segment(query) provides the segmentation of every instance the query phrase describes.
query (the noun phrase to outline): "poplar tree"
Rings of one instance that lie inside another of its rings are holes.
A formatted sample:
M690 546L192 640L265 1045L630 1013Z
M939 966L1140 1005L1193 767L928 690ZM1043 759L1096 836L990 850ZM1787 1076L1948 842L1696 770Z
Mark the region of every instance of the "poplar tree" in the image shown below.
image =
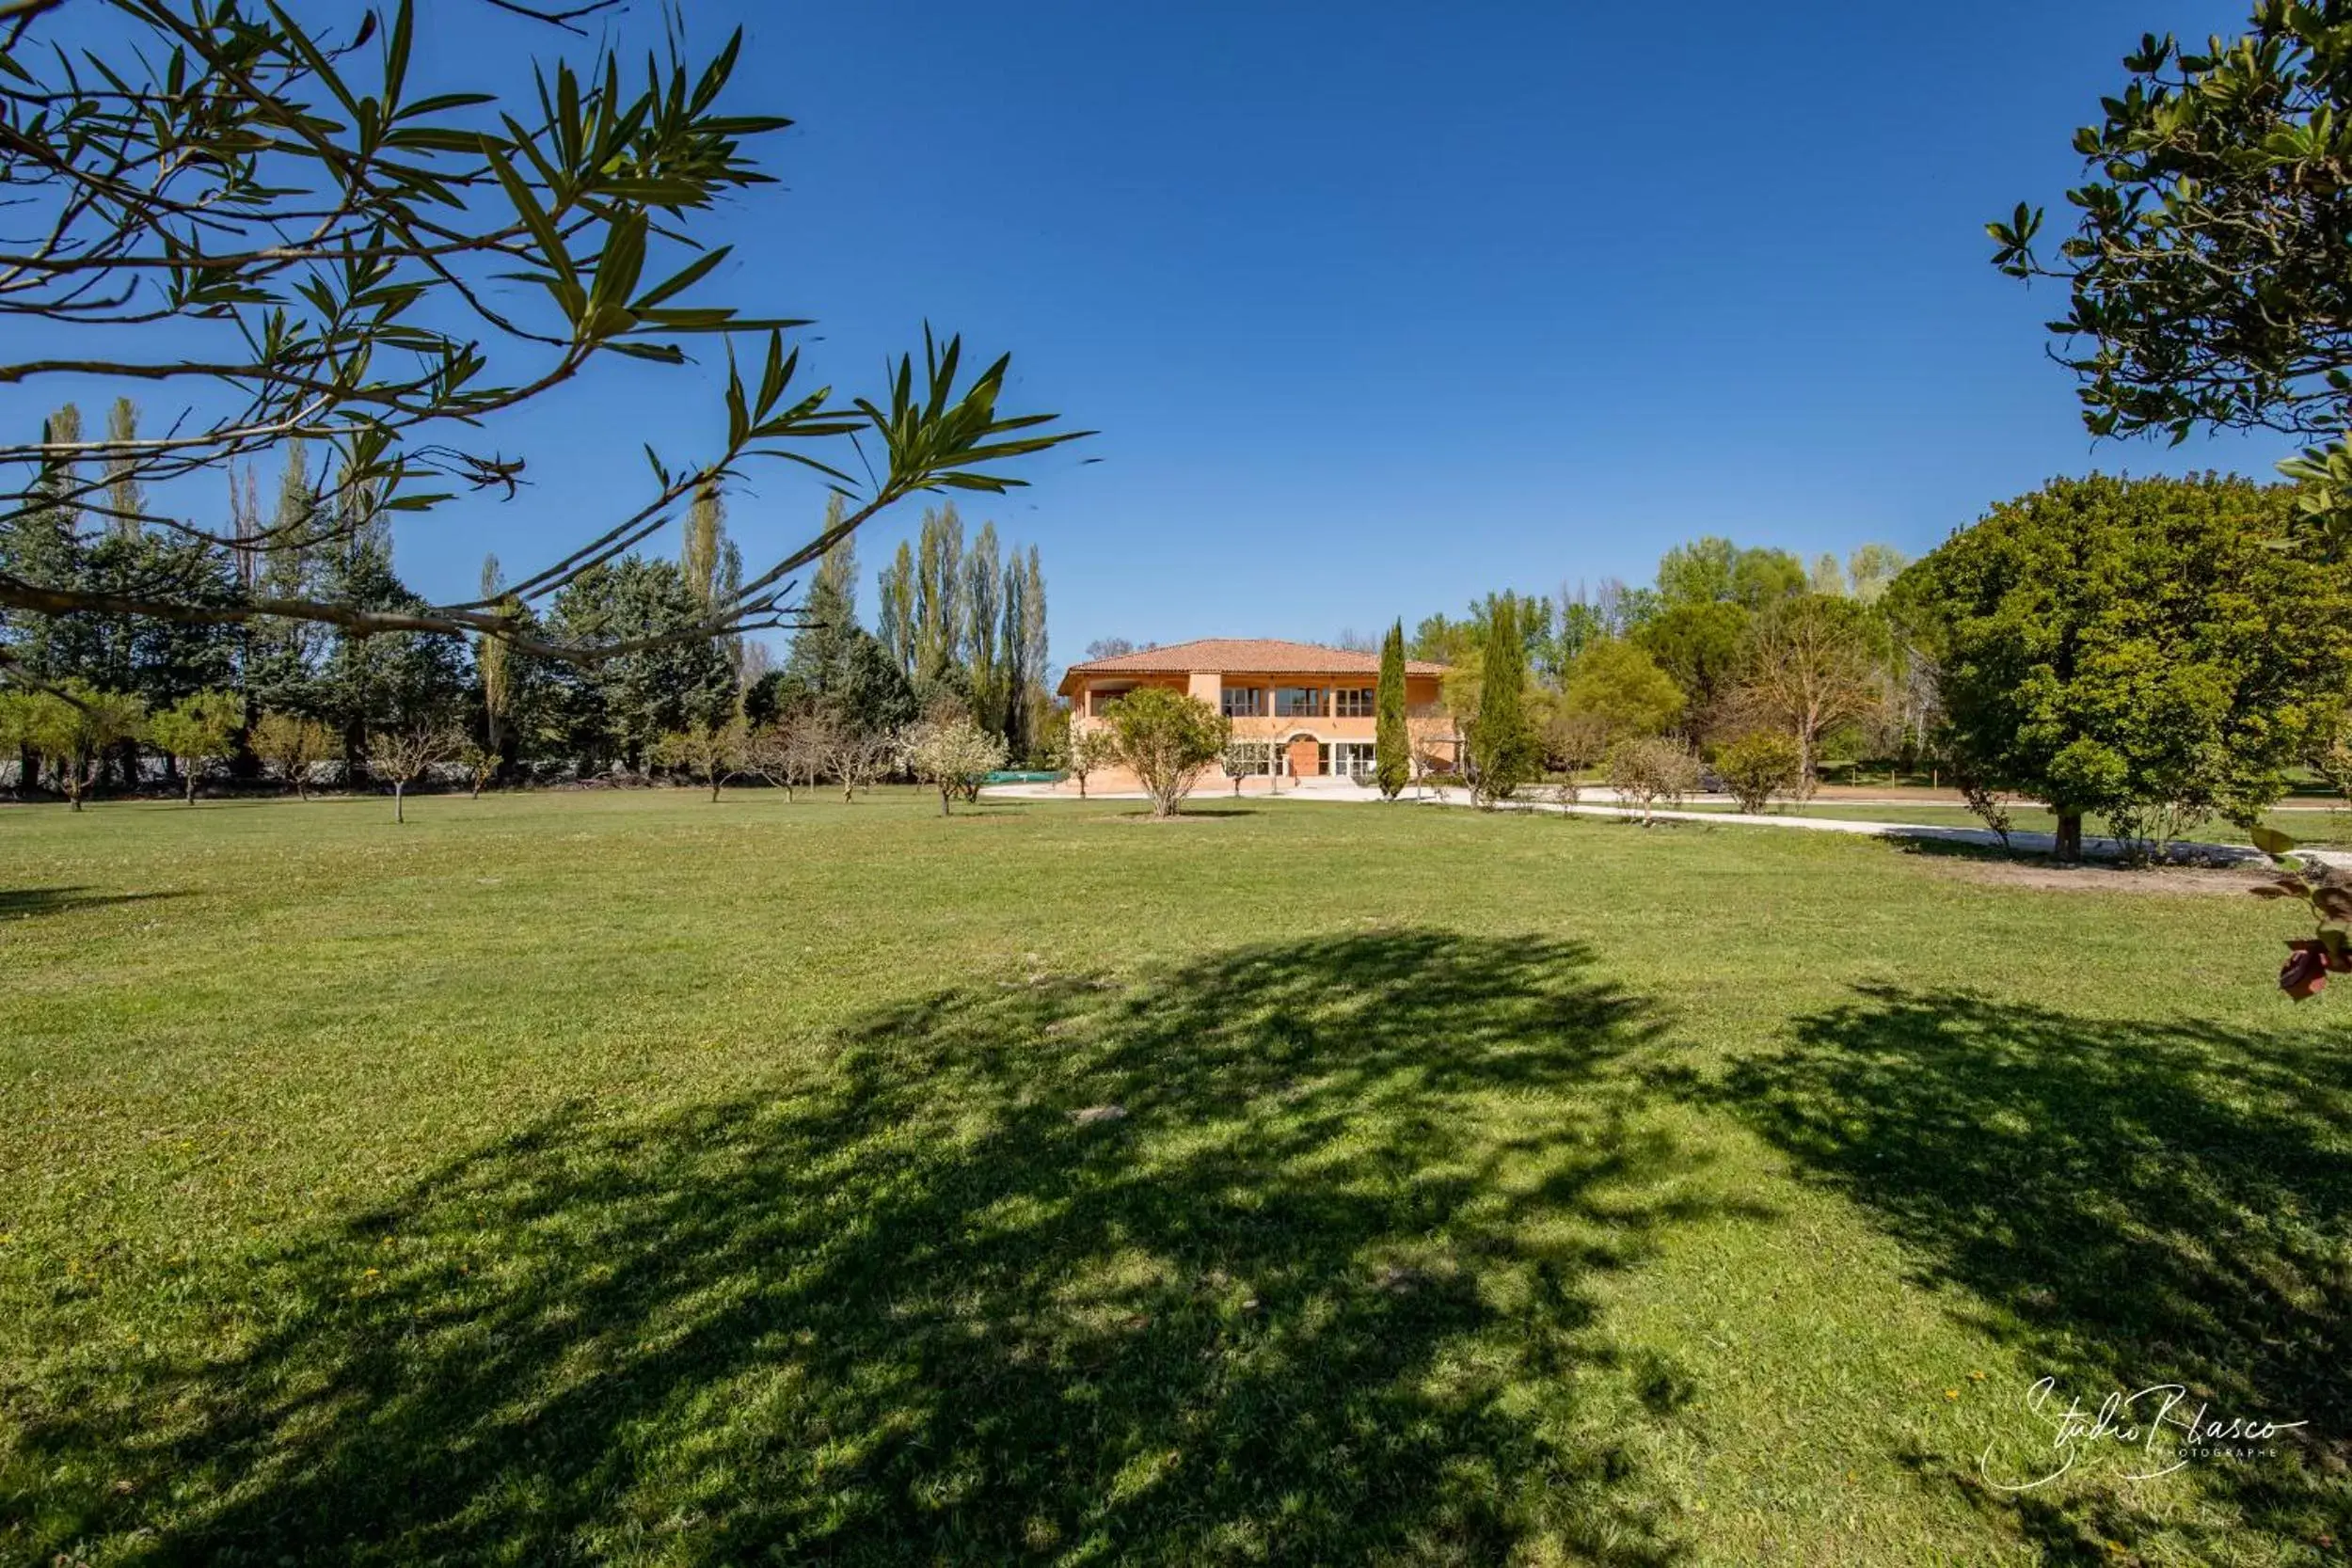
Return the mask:
M1401 620L1395 623L1383 640L1375 704L1375 783L1384 799L1396 800L1410 780L1410 741L1406 691L1406 662Z
M1000 643L1004 587L998 538L993 522L983 523L965 558L963 569L961 660L971 689L975 718L984 730L1000 734L1004 730L1008 686Z
M135 536L140 531L145 510L145 495L133 459L126 455L114 455L107 460L107 507L111 530L119 536ZM129 397L117 397L108 413L108 443L125 452L138 440L138 407Z
M908 542L900 541L891 563L878 575L878 639L904 676L911 681L915 672L916 643L914 613L916 575L914 550Z
M494 759L501 756L504 725L511 708L512 689L508 645L502 640L482 637L476 639L475 660L480 680L485 711L486 750ZM487 554L481 570L480 592L485 602L498 602L504 594L503 574L496 554Z
M914 584L914 658L910 677L917 682L937 679L957 660L962 638L963 544L962 522L952 500L935 511L927 509L921 522Z

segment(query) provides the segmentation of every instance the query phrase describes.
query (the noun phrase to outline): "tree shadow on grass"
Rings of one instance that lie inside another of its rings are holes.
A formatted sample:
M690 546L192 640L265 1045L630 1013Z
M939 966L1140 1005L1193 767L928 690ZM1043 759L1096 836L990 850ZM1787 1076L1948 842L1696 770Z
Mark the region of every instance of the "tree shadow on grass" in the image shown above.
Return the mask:
M0 890L0 920L36 917L63 913L81 909L173 898L186 895L178 892L156 892L123 894L100 894L80 886Z
M244 1350L142 1385L128 1402L135 1432L105 1425L105 1400L58 1401L27 1437L36 1463L137 1477L129 1498L94 1497L72 1527L91 1536L151 1528L150 1549L168 1560L544 1560L635 1555L665 1560L1499 1561L1516 1550L1635 1565L1676 1557L1663 1504L1643 1491L1629 1423L1640 1404L1583 1391L1639 1379L1599 1342L1593 1281L1646 1257L1663 1228L1712 1212L1692 1157L1640 1121L1633 1054L1656 1031L1647 1007L1596 977L1581 947L1402 930L1242 949L1135 982L1016 972L857 1021L824 1070L779 1091L623 1126L567 1116L466 1158L379 1211L290 1247L237 1281Z
M2352 1538L2352 1059L2340 1039L2244 1031L2197 1022L2133 1022L2089 1019L1958 994L1878 988L1848 1005L1799 1022L1793 1046L1735 1069L1713 1093L1907 1243L1933 1280L1958 1286L1981 1306L1979 1322L2086 1405L2163 1383L2182 1384L2216 1416L2311 1423L2274 1441L2267 1458L2194 1463L2198 1487L2228 1515L2200 1521L2141 1509L2130 1483L2009 1495L1982 1484L1975 1454L1922 1461L1987 1509L2010 1512L2028 1535L2058 1557L2114 1561L2108 1541L2134 1546L2163 1535L2191 1561L2232 1557L2232 1528L2258 1528L2295 1552ZM2048 1455L2047 1433L2021 1405L2016 1419Z

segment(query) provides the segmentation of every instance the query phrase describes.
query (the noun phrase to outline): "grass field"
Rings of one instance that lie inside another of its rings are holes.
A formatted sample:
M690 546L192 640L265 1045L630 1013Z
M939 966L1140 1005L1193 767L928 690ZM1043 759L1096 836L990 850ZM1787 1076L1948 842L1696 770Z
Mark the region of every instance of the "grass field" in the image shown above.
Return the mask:
M2352 1065L2342 996L2294 1008L2269 982L2290 918L2247 897L2004 885L1977 860L1822 834L1256 801L1155 826L1132 802L997 804L945 821L919 797L841 803L679 792L412 800L404 829L380 800L0 810L0 1561L119 1561L2157 1563L2340 1562L2352 1525ZM2057 1465L2027 1393L2040 1377L2082 1401L2178 1380L2220 1417L2311 1423L2154 1479L2111 1440L2045 1487L2005 1491Z

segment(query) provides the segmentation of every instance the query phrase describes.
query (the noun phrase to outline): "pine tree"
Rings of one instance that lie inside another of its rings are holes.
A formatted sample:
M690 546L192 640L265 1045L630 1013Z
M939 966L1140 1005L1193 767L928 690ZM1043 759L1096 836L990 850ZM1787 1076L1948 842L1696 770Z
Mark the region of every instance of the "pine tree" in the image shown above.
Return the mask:
M49 459L32 485L41 499L0 522L0 569L28 582L63 586L79 574L84 546L80 535L80 507L74 494L78 477L71 460ZM29 673L52 679L75 673L65 665L60 640L61 619L29 613L0 620L12 657ZM43 444L70 443L81 439L79 408L68 403L43 420Z
M1384 799L1396 800L1410 780L1410 737L1407 718L1404 637L1400 619L1383 640L1375 704L1375 781Z

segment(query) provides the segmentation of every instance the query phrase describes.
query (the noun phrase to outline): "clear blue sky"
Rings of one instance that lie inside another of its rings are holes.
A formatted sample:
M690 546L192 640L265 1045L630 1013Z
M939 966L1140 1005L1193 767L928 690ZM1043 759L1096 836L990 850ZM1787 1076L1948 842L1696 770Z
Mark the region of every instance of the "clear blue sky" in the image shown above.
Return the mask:
M1032 489L963 508L1044 553L1057 662L1107 633L1160 641L1232 634L1317 637L1461 606L1483 590L1649 574L1667 545L1707 531L1812 554L1879 538L1916 554L2000 498L2093 465L2149 472L2217 465L2267 475L2281 442L2091 446L2039 325L2061 301L1994 275L1980 226L2022 198L2055 201L2078 170L2068 145L2142 30L2233 30L2247 7L2172 0L1987 0L1963 8L1872 4L1634 6L1311 4L825 6L692 0L691 25L707 44L739 19L749 31L738 101L801 122L771 146L781 185L752 195L715 226L739 248L720 287L736 304L820 319L811 357L844 390L877 387L883 354L916 342L925 318L1015 357L1015 400L1102 430L1085 454L1031 463ZM501 439L532 458L533 490L403 526L400 566L428 594L466 590L486 542L522 567L643 491L642 438L680 458L707 449L717 404L709 374L625 366L561 392ZM496 52L540 37L472 6L437 4L419 67L470 87ZM819 498L781 480L733 502L733 528L751 555L805 535ZM865 536L863 611L872 610L871 570L916 522L914 507Z

